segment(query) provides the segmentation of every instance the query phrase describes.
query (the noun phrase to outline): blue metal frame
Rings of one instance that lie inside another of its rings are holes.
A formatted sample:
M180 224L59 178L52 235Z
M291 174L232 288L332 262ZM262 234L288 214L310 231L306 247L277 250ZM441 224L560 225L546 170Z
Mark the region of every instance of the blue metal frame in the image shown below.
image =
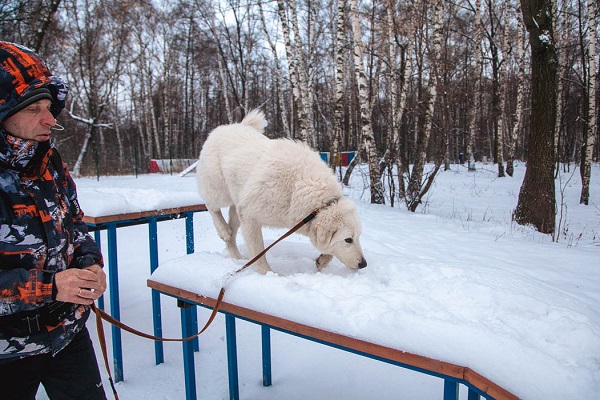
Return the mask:
M194 237L193 212L186 212L185 215L186 242L186 250L187 254L192 254L195 250L194 241ZM194 304L193 321L193 326L196 333L198 330L197 308ZM192 344L195 352L199 352L199 338L192 339Z
M148 219L149 237L149 244L150 266L151 273L155 271L159 264L158 259L158 238L157 217L152 217ZM153 322L154 336L158 337L162 337L162 319L161 310L160 293L155 290L152 290L152 296ZM160 341L155 341L155 364L157 365L164 362L164 354L163 343Z
M227 358L228 362L229 390L229 396L230 400L235 400L239 399L239 388L238 373L237 352L236 335L235 320L235 316L227 314L225 322L226 326Z
M271 346L270 327L261 324L262 353L262 358L263 380L263 386L267 387L272 385L272 379L271 356Z
M446 379L444 381L444 400L458 400L459 391L459 387L457 382Z
M101 247L101 236L100 231L95 231L94 234L94 239L100 249ZM97 304L99 309L103 310L105 309L104 300L104 294L97 299Z
M284 329L261 323L248 318L222 311L218 311L225 315L229 386L229 400L239 400L239 384L235 322L236 318L259 325L261 327L262 341L263 387L272 385L271 362L271 346L270 333L271 329L335 348L372 359L439 378L444 379L443 400L459 400L459 384L464 385L468 390L468 400L478 400L482 397L488 400L496 400L467 381L403 363L353 349L331 342L325 341ZM193 363L193 348L184 342L183 351L186 392L186 400L196 400L195 385L195 371ZM184 338L197 333L192 324L194 319L189 315L185 316L187 326L184 326L184 315L182 310L182 334ZM194 303L168 293L162 293L177 299L178 305L185 304L191 310ZM212 309L209 305L197 304L208 309ZM185 360L191 357L191 362Z
M108 256L109 282L110 311L113 318L120 321L119 289L118 280L118 268L116 224L112 223L107 225ZM123 370L122 346L121 337L121 329L112 324L113 361L115 382L119 382L124 379Z
M87 223L89 231L94 233L95 240L100 247L101 243L100 230L107 230L108 289L110 308L110 315L120 321L119 287L118 275L117 228L137 225L148 224L149 228L150 269L152 273L159 266L158 253L158 233L157 222L176 219L185 217L186 233L186 250L189 255L194 252L193 213L204 211L200 209L183 213L172 213L155 216L119 220L103 223ZM114 382L124 381L121 329L112 325L112 339L114 374ZM152 298L154 335L162 338L162 324L160 300L160 292L152 290ZM164 362L163 342L155 341L155 355L156 365ZM195 304L189 314L192 322L190 331L196 332L197 324L197 315ZM98 308L105 309L104 295L98 299ZM199 346L197 337L191 343L193 351L198 351Z
M178 306L181 310L181 325L183 337L188 337L196 333L193 329L193 314L195 314L196 307L191 303L178 299ZM183 355L184 371L195 371L194 360L194 347L192 341L187 341L182 343L183 351ZM194 373L190 374L186 373L184 377L185 381L186 399L196 399L196 386L195 375Z

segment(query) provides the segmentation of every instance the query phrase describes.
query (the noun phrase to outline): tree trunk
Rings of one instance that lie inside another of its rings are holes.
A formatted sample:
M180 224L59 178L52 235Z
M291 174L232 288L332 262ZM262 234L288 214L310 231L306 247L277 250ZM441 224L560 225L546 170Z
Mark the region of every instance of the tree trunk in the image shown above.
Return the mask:
M405 197L405 177L408 173L408 166L403 161L402 155L405 153L404 145L404 141L400 136L400 129L407 101L408 84L412 70L412 62L413 40L416 23L416 18L414 18L414 7L409 7L408 25L404 27L404 32L407 38L407 42L403 50L403 63L397 65L396 43L395 36L397 27L394 0L388 0L387 11L389 57L390 61L391 103L392 110L390 144L390 160L392 167L396 168L398 179L398 199L402 201ZM393 198L394 194L390 193L393 207Z
M152 103L152 92L148 92L146 97L148 104L148 108L150 112L151 133L153 138L154 143L156 147L156 154L158 158L164 158L163 150L161 144L155 109ZM152 87L152 85L149 86Z
M272 40L267 28L264 12L262 5L262 0L259 0L258 3L262 27L270 47L275 65L275 82L277 90L279 90L279 106L281 110L280 114L284 132L286 137L291 138L292 134L289 125L287 113L287 109L285 101L285 97L282 89L283 87L282 83L283 81L281 70L282 70L277 52L276 45Z
M334 117L332 139L330 149L330 156L329 165L335 172L337 165L337 158L340 148L342 129L343 109L345 100L344 91L344 56L346 48L344 44L345 32L345 10L346 0L337 0L337 7L336 30L336 51L335 55L336 59L335 84L335 96ZM341 164L340 171L341 173Z
M526 174L520 192L517 206L514 212L514 220L521 225L532 225L539 231L543 233L554 233L555 223L555 184L553 171L554 167L554 129L556 112L557 60L553 37L552 5L550 0L539 1L535 0L521 0L524 23L529 33L529 39L531 50L531 66L532 70L530 131Z
M507 163L507 174L512 177L514 172L514 159L515 159L518 135L522 125L523 108L524 86L523 80L525 75L524 40L524 27L522 23L522 19L520 7L517 2L517 9L515 15L517 23L517 56L518 70L517 95L515 111L513 118L513 124L510 136L509 137Z
M290 31L285 6L284 0L277 0L279 18L281 23L285 46L286 56L288 64L290 84L293 97L293 104L297 113L302 109L302 101L300 89L300 85L298 81L298 74L297 69L299 68L292 45ZM291 135L302 141L306 141L307 137L307 132L301 126L300 128L299 136ZM301 118L298 118L301 125L303 123ZM292 132L293 130L293 123L292 125Z
M508 26L505 24L504 29L502 46L501 50L502 54L502 61L499 67L499 80L498 84L500 97L497 128L498 127L496 152L498 168L498 177L505 177L504 154L505 129L507 131L505 114L508 79L508 49L509 43ZM505 19L509 19L510 10L509 1L506 1L504 11Z
M367 155L367 160L369 168L371 201L372 204L385 204L385 200L379 165L379 159L376 148L372 124L372 116L371 101L369 98L366 75L363 60L363 47L357 1L355 0L350 0L351 8L352 28L354 39L354 55L356 76L359 89L359 94L360 110L363 145Z
M162 90L162 95L158 97L162 99L162 109L160 110L162 115L162 125L163 147L164 150L163 157L172 160L172 135L170 131L170 115L169 108L168 89L167 91L168 85L163 85ZM165 69L162 74L165 78L166 82L169 82L169 73L168 66L165 66ZM171 167L169 167L169 171L171 174Z
M87 125L83 143L82 144L76 161L71 172L74 177L78 177L81 176L81 168L85 157L88 151L90 142L93 136L94 127L94 123L92 120L91 123Z
M468 171L475 171L474 146L474 139L478 128L477 119L480 109L481 89L482 61L482 53L481 44L483 37L483 32L481 20L481 0L476 0L474 13L475 13L474 41L475 41L475 62L474 85L475 91L473 95L473 103L469 113L469 124L466 151L465 152L465 158L468 164Z
M355 156L349 164L347 168L343 178L342 183L345 187L349 185L349 180L354 169L359 163L359 161L361 157L362 150L360 143Z
M497 31L500 27L500 23L496 24L497 19L495 16L497 12L495 8L497 2L493 0L487 0L488 12L488 25L489 33L487 37L489 45L491 70L492 70L492 84L491 103L492 119L488 122L491 124L489 145L490 149L490 154L494 163L498 163L499 168L502 164L498 158L499 149L501 146L502 134L500 130L501 116L502 112L500 102L501 84L502 86L500 67L501 69L500 54L499 56L501 43L496 43L500 40Z
M589 43L588 54L589 75L588 86L588 116L585 146L585 155L582 159L582 187L580 203L587 205L589 204L589 194L591 175L591 166L597 130L596 117L596 80L597 80L595 43L597 39L596 34L596 19L595 4L594 0L587 0L587 10Z
M119 122L114 124L117 144L118 148L118 156L119 170L123 170L123 162L125 158L125 152L123 144L123 140ZM118 106L118 100L117 96L113 96L112 103L113 101L113 109L112 111L113 115L113 119L120 122L121 118ZM115 91L118 92L118 90Z
M438 87L440 83L439 69L442 52L444 7L443 0L436 0L433 5L433 48L429 55L432 73L429 79L428 88L429 90L422 130L418 135L417 139L415 160L408 184L406 200L407 206L410 211L414 212L420 204L429 187L423 181L427 152L427 147L433 128L433 116L438 94ZM440 168L436 168L428 179L433 179Z
M562 18L562 25L559 29L558 21L559 19L557 15L558 11L558 7L557 0L553 0L553 5L555 12L554 16L555 26L560 31L557 35L557 44L559 61L558 65L557 94L557 110L555 126L554 143L556 166L555 174L558 174L561 157L560 153L561 143L561 129L563 117L563 94L564 90L563 79L563 72L566 78L569 70L563 67L566 65L567 55L566 47L569 46L568 31L566 22L567 18ZM566 11L566 6L565 2L562 2L562 8L561 12L563 16Z
M286 55L287 54L290 71L290 77L293 83L293 91L296 107L299 130L299 135L298 139L305 142L314 147L313 137L311 127L312 122L311 119L310 105L307 98L309 92L308 85L308 81L304 67L301 38L296 13L296 7L295 0L287 0L289 12L293 15L290 18L294 35L294 41L293 46L291 40L284 0L278 0L278 6L279 14L285 39Z
M43 7L41 11L44 15L45 14L41 20L41 26L36 30L32 45L32 49L39 53L41 49L43 41L50 26L54 21L55 15L62 0L51 0L47 10Z
M397 169L399 176L400 166L398 153L399 149L399 129L400 123L399 114L401 114L398 106L401 87L399 68L397 64L395 25L395 0L388 0L386 7L387 28L388 40L387 44L388 48L389 66L387 76L390 83L390 88L391 118L388 148L384 156L385 164L388 174L388 182L390 202L391 207L394 207L396 196L396 188L394 180L394 167L398 166ZM402 182L400 175L397 182Z

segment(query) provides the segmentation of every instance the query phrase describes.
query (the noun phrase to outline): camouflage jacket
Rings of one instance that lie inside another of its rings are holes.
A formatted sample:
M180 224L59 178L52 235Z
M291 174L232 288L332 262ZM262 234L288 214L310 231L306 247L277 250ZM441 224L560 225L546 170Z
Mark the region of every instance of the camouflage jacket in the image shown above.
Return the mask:
M90 312L88 306L70 305L58 325L45 327L41 332L25 337L16 337L8 331L7 320L21 312L28 312L58 303L55 299L54 274L69 268L83 268L96 263L102 265L102 255L82 220L83 214L78 204L75 185L52 142L38 142L19 139L0 129L0 361L49 352L55 354L66 346L77 332L82 329Z

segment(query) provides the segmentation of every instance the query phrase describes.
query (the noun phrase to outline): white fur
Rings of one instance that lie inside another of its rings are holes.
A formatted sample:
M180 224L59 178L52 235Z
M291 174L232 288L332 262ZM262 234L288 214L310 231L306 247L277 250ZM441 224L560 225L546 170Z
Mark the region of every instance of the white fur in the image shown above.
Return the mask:
M342 188L332 172L316 153L303 143L286 139L270 139L262 134L267 124L264 114L258 110L252 110L241 123L219 126L211 132L201 151L196 173L199 193L204 199L220 238L224 240L231 257L242 258L235 241L239 227L252 258L264 249L262 226L269 226L290 229L316 209L323 207L316 217L297 232L310 238L311 242L322 254L317 260L317 267L321 270L335 256L350 269L364 268L366 264L359 240L361 226L354 204L343 196ZM264 255L255 264L257 271L265 273L271 270ZM220 210L229 206L229 223L225 220Z

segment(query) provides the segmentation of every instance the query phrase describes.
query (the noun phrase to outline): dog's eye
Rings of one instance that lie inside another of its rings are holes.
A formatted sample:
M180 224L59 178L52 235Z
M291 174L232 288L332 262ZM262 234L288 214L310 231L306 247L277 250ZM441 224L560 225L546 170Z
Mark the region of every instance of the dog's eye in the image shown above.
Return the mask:
M353 243L353 239L351 238L347 238L346 237L345 242L350 244Z

